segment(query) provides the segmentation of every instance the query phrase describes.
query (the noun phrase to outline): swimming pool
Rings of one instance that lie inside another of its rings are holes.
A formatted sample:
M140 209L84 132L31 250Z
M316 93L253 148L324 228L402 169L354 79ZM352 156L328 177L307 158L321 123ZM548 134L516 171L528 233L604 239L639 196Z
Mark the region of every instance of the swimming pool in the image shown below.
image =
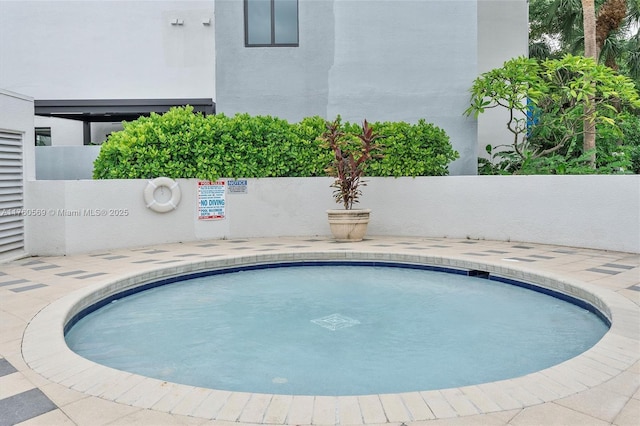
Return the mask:
M325 261L263 265L210 271L148 283L145 291L132 294L137 288L109 297L77 314L67 325L67 342L74 351L93 361L122 370L172 382L231 391L308 395L353 395L395 393L465 386L517 377L556 365L589 349L608 331L607 319L591 306L574 299L580 306L558 299L568 297L519 282L500 278L486 272L382 262L331 262Z
M483 414L488 421L501 411L506 415L515 409L548 407L555 414L554 404L548 403L571 395L588 395L586 390L605 386L637 362L637 338L638 310L632 301L610 289L617 277L605 280L604 285L588 283L589 277L610 276L588 271L596 265L614 263L632 264L626 255L531 244L524 248L522 244L440 239L374 238L352 246L340 245L315 238L301 237L236 241L211 241L106 253L96 257L105 259L95 264L95 256L59 259L56 264L69 265L66 270L82 269L99 276L85 280L64 278L64 293L52 287L59 295L35 315L24 332L22 351L25 362L33 371L47 380L79 393L85 399L107 404L117 410L141 408L153 418L161 412L242 423L311 424L406 422ZM362 396L296 396L226 391L179 384L113 369L88 360L71 351L64 340L63 329L80 311L110 296L158 281L209 270L250 267L277 262L300 262L338 260L374 262L380 261L488 272L493 278L504 277L535 284L579 298L598 308L612 323L610 330L595 346L584 353L553 367L508 380L438 390Z

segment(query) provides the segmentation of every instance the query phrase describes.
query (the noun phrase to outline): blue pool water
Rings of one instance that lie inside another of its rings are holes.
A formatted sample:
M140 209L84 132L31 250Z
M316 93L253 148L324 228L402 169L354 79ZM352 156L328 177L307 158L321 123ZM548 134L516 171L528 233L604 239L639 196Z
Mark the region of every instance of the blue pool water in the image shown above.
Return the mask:
M591 312L551 296L490 280L446 273L401 268L358 266L306 266L263 269L209 276L157 287L114 301L79 320L65 335L70 348L84 357L107 366L169 381L203 387L235 391L308 395L350 395L401 392L455 387L516 377L554 365L580 354L595 344L608 331L608 326Z

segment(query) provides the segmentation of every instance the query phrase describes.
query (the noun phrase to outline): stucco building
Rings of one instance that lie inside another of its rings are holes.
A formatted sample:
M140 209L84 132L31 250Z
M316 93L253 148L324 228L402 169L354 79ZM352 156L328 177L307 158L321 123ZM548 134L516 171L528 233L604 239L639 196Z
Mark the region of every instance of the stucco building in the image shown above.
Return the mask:
M450 166L451 174L475 174L478 146L497 141L503 131L502 119L488 115L479 121L463 116L469 97L468 89L477 74L497 66L511 57L527 54L527 0L240 0L168 1L61 1L0 1L0 88L35 98L37 140L57 146L103 142L107 134L120 128L119 121L135 115L186 103L198 103L205 112L269 114L295 121L312 114L332 118L339 114L346 120L402 120L414 122L421 117L445 129L461 158Z

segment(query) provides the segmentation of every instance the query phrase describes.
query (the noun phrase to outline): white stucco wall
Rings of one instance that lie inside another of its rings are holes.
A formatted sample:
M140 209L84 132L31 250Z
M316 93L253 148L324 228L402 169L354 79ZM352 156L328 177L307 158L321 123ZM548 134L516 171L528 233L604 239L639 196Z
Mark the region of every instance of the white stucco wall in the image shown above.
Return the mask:
M240 112L275 115L293 121L312 115L333 119L339 114L344 120L359 122L366 118L371 121L403 121L414 122L422 118L443 128L451 138L452 145L462 156L450 166L451 174L476 174L476 121L461 115L468 104L468 87L477 74L477 17L476 0L416 0L404 1L386 0L370 1L348 0L299 0L299 47L244 47L243 3L230 0L216 0L216 77L217 111L229 114Z
M370 178L360 207L373 209L368 235L396 235L462 238L530 242L634 252L640 253L640 176L464 176L409 178ZM32 181L27 183L27 208L47 210L47 215L25 218L29 233L30 253L36 255L60 255L173 242L226 238L330 235L325 210L336 207L331 195L330 178L265 178L248 179L248 194L227 194L226 219L217 221L198 221L196 180L178 180L182 191L182 200L177 209L163 215L145 208L142 192L148 183L144 180L56 181ZM85 209L128 210L127 216L66 216L59 213L61 209L80 211Z
M215 54L213 18L213 1L135 1L24 1L1 0L0 5L0 87L26 94L36 99L192 98L215 97ZM172 19L183 19L184 25L170 25ZM211 19L211 25L202 25L203 20Z
M35 150L36 180L65 180L92 179L93 175L93 165L100 152L100 146L36 146Z
M51 128L51 145L56 147L71 146L75 147L84 145L83 136L83 122L78 120L65 119L53 117L49 117L35 116L34 125L36 127ZM91 128L91 144L100 144L106 141L107 137L110 133L122 130L123 128L122 122L95 122L90 124Z
M35 116L34 120L34 124L36 127L49 128L51 129L51 146L79 146L83 145L83 125L82 121L57 118L55 117L45 117Z
M518 56L528 56L528 0L478 0L478 75L502 66L505 61ZM493 146L508 145L512 143L512 134L506 130L506 124L509 120L508 111L500 109L489 109L478 117L478 136L479 156L487 157L485 146L489 144Z
M468 90L474 77L510 58L527 53L527 0L300 0L300 46L296 48L244 48L242 0L88 1L40 1L0 0L0 87L29 95L37 100L56 99L171 98L207 97L218 101L219 111L277 115L292 120L316 114L331 118L340 113L346 120L403 120L414 122L421 117L445 129L462 157L451 165L451 174L475 174L476 157L485 145L508 138L501 116L492 111L476 121L461 116L468 103ZM82 123L51 121L53 145L82 145ZM111 128L93 124L93 142L101 142ZM176 18L184 25L170 25ZM214 15L214 4L222 5ZM215 30L220 38L216 47Z
M460 159L450 165L452 175L476 174L477 170L478 143L482 147L508 133L500 116L487 115L479 120L482 130L479 135L476 120L462 115L469 104L469 90L474 79L482 72L497 66L514 56L527 54L527 0L300 0L299 15L300 43L298 47L248 48L244 46L243 10L241 2L230 0L216 0L217 111L232 114L238 112L275 115L295 121L312 114L332 119L339 114L346 120L359 122L364 118L374 121L415 121L422 118L443 128L451 138L452 145L460 154Z
M0 0L0 88L25 94L37 100L62 99L151 99L174 98L215 98L214 0L172 0L82 1L62 0L50 1ZM38 119L37 125L52 128L53 145L83 145L82 123L78 121ZM103 125L95 124L94 142L101 142L110 130ZM171 25L171 20L180 19L184 25Z

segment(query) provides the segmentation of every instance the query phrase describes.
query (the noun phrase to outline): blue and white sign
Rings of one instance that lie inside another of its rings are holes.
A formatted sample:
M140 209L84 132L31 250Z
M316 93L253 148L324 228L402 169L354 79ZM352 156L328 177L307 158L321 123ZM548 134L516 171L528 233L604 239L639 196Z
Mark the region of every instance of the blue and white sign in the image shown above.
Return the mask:
M248 181L245 179L234 179L232 180L227 180L227 189L228 193L233 194L248 194Z

